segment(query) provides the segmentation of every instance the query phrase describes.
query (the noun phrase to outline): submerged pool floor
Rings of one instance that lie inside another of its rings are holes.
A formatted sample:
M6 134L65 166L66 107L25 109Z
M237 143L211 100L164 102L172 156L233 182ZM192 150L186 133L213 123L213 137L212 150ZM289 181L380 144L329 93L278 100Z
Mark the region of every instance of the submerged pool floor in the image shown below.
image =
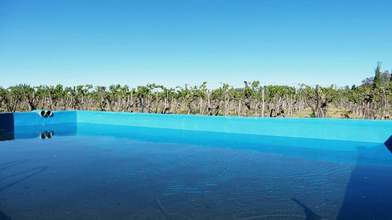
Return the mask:
M87 220L94 219L240 219L392 219L389 209L392 199L392 154L384 145L372 143L333 141L250 135L244 135L114 126L81 124L77 129L65 126L52 127L38 134L36 129L25 127L14 139L0 142L0 219L30 220L69 219Z

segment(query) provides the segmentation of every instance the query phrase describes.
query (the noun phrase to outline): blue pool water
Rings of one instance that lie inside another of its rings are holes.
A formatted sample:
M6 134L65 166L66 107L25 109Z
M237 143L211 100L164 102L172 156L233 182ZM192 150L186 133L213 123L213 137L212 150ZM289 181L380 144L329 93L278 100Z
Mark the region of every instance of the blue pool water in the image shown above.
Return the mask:
M367 141L352 141L352 136L345 140L305 137L294 137L222 131L215 130L163 128L159 126L146 127L93 122L65 123L52 123L30 124L14 117L15 123L12 133L3 132L0 136L0 210L0 220L51 219L78 219L82 220L99 219L242 219L392 219L392 214L389 210L392 203L392 153L384 144L371 138Z

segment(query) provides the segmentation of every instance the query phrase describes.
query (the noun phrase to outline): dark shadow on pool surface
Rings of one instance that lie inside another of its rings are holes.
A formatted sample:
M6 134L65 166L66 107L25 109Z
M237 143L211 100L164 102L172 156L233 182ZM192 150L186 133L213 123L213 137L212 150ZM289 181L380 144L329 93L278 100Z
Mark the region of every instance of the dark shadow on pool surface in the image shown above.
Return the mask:
M26 160L20 160L18 161L12 161L1 164L0 165L0 171L16 166L22 164L26 162Z
M12 218L7 215L0 210L0 220L12 220Z
M320 220L322 219L321 216L320 216L313 211L307 206L295 198L292 198L293 201L297 204L303 208L305 216L305 220Z
M353 171L352 171L350 179L347 185L344 200L337 217L338 220L354 219L358 220L365 219L392 219L392 213L391 209L392 201L392 157L386 149L381 146L369 149L358 147L359 154L357 164ZM381 161L378 163L368 163L369 158L373 157Z
M9 183L2 185L0 185L0 192L1 192L17 184L26 180L43 172L49 167L46 166L41 166L43 167L38 167L32 168L28 170L22 171L14 174L8 175L8 177L6 178L13 176L11 177L22 175L22 176L15 180Z
M46 166L42 166L40 167L36 167L29 169L15 172L4 176L0 176L0 192L1 192L15 185L24 181L45 171L48 167ZM27 161L25 160L22 160L18 161L12 161L1 164L0 165L0 171L3 171L14 167L25 163ZM0 210L0 220L12 220L12 218ZM11 182L1 185L1 183L7 181L7 179L11 179L15 177L19 177L16 179L11 181Z
M164 219L168 220L172 219L171 218L165 207L162 204L162 203L159 198L156 198L155 200L157 205L160 212L164 218Z
M11 174L7 175L1 177L0 182L4 182L3 181L13 177L24 175L30 176L28 175L35 174L37 171L38 173L42 172L48 168L45 166L42 167L37 167L26 170L19 171Z
M0 176L0 192L1 192L15 185L24 181L45 171L48 167L46 166L42 166L38 167L35 167L15 172L2 176ZM27 160L17 160L15 161L11 161L4 163L0 164L0 171L11 169L20 165L25 164ZM12 218L6 214L1 210L0 211L0 220L12 220ZM6 184L2 183L5 182L10 179L11 179L10 183L4 183ZM12 180L14 177L18 177L16 179Z

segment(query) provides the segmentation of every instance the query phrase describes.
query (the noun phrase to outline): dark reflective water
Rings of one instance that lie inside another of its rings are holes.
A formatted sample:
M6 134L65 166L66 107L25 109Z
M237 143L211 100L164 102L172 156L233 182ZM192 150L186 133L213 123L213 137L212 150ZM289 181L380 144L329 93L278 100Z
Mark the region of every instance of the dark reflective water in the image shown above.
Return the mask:
M346 142L248 135L228 134L110 126L84 125L76 126L64 125L52 127L18 128L9 140L0 142L0 219L84 219L241 219L392 219L389 209L392 198L392 154L383 144Z

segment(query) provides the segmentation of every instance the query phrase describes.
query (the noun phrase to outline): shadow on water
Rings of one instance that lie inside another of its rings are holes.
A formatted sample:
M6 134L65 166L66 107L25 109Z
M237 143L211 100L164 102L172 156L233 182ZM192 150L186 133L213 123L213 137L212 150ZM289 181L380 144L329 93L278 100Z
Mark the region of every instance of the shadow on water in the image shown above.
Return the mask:
M360 220L363 219L392 219L392 213L391 209L392 201L392 158L385 146L379 146L368 149L359 147L358 149L359 153L356 166L352 172L346 190L343 202L338 214L337 219L341 220L352 219ZM369 164L369 159L375 160Z
M49 168L46 166L38 166L40 167L36 167L29 169L16 172L3 176L0 177L0 184L8 179L11 179L17 177L16 179L6 184L2 185L0 185L0 192L1 192L13 186L26 180L43 172ZM14 167L25 163L28 160L22 160L20 161L12 161L1 164L0 165L0 171L3 171ZM0 220L11 220L12 218L0 210Z
M4 213L0 210L0 220L12 220L11 217L10 217Z
M160 212L164 218L164 219L168 220L172 219L171 218L165 207L163 206L161 201L157 198L156 197L155 201L157 205Z
M0 164L0 171L5 170L12 167L25 163L28 160L22 160L20 161L11 161L6 163Z
M17 176L24 175L24 174L29 175L35 172L35 171L39 171L41 172L48 167L36 167L31 169L30 169L22 171L21 171L11 174L4 176L1 177L0 182L2 182L7 179Z
M2 176L0 179L0 183L4 181L13 177L20 177L10 183L4 185L0 185L0 192L1 192L13 186L30 178L40 173L45 171L48 167L44 166L40 167L37 167L26 170L24 170L10 174L6 176ZM21 160L19 161L12 161L0 164L0 171L3 171L14 167L25 163L27 161L25 160ZM12 220L12 218L0 210L0 220Z
M305 216L305 220L320 220L323 218L317 214L311 210L311 209L301 202L295 198L292 198L293 201L303 208Z
M26 180L43 172L49 167L46 166L40 166L42 167L37 167L33 168L23 171L18 172L13 174L11 174L5 177L4 178L5 179L17 176L21 176L19 178L7 184L0 186L0 192L1 192L17 184ZM2 178L1 180L3 180L3 177Z

